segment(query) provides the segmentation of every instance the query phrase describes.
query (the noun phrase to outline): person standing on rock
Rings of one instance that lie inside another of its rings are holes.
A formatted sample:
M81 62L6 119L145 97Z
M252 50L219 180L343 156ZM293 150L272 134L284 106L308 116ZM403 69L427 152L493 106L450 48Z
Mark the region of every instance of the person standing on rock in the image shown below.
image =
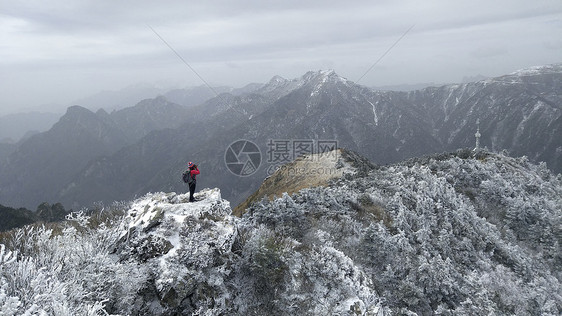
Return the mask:
M199 172L197 165L196 165L192 162L188 162L188 170L183 173L183 181L187 183L189 186L190 197L189 198L189 202L194 202L194 198L193 195L195 191L196 185L196 176L200 174L200 170Z

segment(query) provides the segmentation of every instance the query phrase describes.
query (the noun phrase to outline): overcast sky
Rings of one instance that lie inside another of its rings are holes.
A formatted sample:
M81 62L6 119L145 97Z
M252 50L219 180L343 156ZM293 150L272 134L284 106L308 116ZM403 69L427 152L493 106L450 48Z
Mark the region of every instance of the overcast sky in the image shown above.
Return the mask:
M359 83L368 86L426 83L450 83L462 81L463 77L480 75L496 76L531 66L562 62L562 0L535 0L485 1L479 0L381 1L155 1L25 1L0 0L0 115L50 103L66 104L102 90L118 90L135 83L155 83L160 85L193 86L203 83L152 31L152 27L207 81L213 84L240 87L251 82L265 82L275 75L291 78L299 77L309 70L333 69L340 75L356 82L409 28L413 27Z

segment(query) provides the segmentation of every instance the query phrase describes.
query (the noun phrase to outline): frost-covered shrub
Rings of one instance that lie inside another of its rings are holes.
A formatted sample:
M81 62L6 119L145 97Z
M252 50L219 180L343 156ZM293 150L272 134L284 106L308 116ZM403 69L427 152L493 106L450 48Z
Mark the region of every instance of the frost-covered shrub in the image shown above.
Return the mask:
M11 241L18 251L17 259L3 265L1 269L4 295L10 296L12 309L17 301L17 314L80 315L100 315L117 310L127 312L130 301L134 299L139 286L146 278L144 271L126 262L118 262L110 254L111 243L116 241L117 235L114 230L99 224L96 230L90 230L87 226L87 217L79 215L71 219L77 223L67 222L56 233L51 229L44 227L33 227L21 229L15 233Z
M21 303L18 297L13 296L9 296L5 291L10 289L8 289L8 284L4 276L4 272L5 266L11 264L16 258L13 252L7 250L4 244L0 244L0 315L16 315L19 307Z
M341 315L362 315L368 312L384 310L380 300L370 284L370 278L354 265L354 261L332 246L332 235L319 229L308 233L316 235L303 238L303 242L287 237L264 226L251 229L247 234L240 260L238 262L234 281L240 286L236 301L236 313L242 315L250 314L301 315L322 315L335 313Z
M369 289L373 289L383 304L399 314L487 314L493 311L500 314L555 314L562 311L562 302L557 270L561 267L559 246L562 187L559 179L549 175L544 167L531 165L528 161L482 152L460 151L456 153L411 160L402 164L378 168L365 177L343 179L329 188L306 189L296 195L254 205L253 213L245 216L243 221L258 225L264 225L281 236L295 240L298 245L283 257L288 258L297 252L310 267L311 249L327 246L332 247L351 260L370 281ZM321 284L323 271L318 270L316 283ZM291 260L284 260L291 272ZM514 281L502 283L501 277ZM317 292L313 295L318 300L322 295Z
M283 312L275 302L279 299L279 294L286 289L285 279L288 272L288 268L283 254L287 251L284 239L265 227L261 227L251 231L244 244L241 258L236 268L238 272L239 283L243 284L238 300L239 300L240 312L255 313L265 313L268 311L279 314Z
M101 301L89 301L84 299L86 292L75 285L76 280L72 281L65 281L61 279L62 265L51 267L39 266L33 258L23 258L3 265L1 280L0 300L3 304L2 313L8 315L103 315L104 307Z
M396 165L372 168L359 175L344 177L326 187L304 189L296 194L254 204L242 218L231 217L229 203L221 199L219 190L201 190L197 203L185 203L187 196L173 193L151 193L129 204L122 217L93 218L80 214L72 215L66 225L27 228L12 232L0 249L0 315L41 314L74 315L177 315L433 315L558 315L562 312L560 234L560 218L562 202L562 176L554 177L542 166L534 165L525 160L479 151L465 151L418 158Z

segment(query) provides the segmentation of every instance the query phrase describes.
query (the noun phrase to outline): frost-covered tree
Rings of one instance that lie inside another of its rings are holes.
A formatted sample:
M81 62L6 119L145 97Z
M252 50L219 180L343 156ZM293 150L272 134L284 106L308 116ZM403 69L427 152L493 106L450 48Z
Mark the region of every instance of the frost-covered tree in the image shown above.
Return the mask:
M453 153L417 158L339 179L327 187L306 188L295 194L254 203L242 218L232 217L229 203L221 198L218 189L199 191L200 202L187 203L188 196L174 193L152 193L122 206L115 216L99 217L76 213L59 225L29 227L13 231L0 241L0 315L263 315L558 315L562 312L561 255L562 177L550 174L543 165L533 165L524 158L514 158L482 151L460 151Z

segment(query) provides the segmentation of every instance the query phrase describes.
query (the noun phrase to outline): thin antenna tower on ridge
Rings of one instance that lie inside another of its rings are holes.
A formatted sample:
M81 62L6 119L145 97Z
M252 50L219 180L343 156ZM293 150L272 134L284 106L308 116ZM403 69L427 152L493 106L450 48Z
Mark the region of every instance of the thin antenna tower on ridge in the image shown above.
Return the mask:
M476 142L475 146L475 150L481 149L480 148L480 139L481 135L480 130L480 121L478 118L476 122L477 126L477 130L475 134Z

